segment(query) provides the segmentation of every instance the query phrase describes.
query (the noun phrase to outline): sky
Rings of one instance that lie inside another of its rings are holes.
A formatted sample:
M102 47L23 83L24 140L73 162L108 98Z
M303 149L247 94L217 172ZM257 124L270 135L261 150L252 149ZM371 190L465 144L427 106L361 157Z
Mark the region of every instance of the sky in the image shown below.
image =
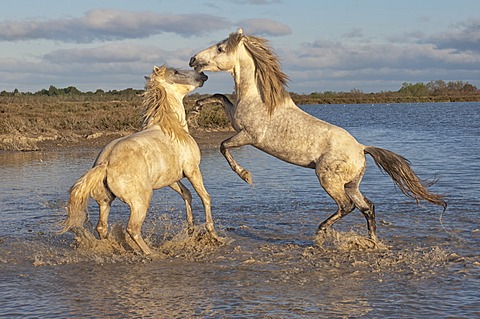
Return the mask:
M221 40L241 27L245 34L260 36L269 40L280 60L283 71L289 76L288 91L304 94L315 92L359 90L365 92L397 91L405 83L427 82L436 80L468 82L480 88L480 1L476 0L341 0L335 1L303 0L173 0L84 0L80 1L50 0L3 0L0 15L0 91L35 92L53 85L59 88L73 86L82 91L136 89L144 88L144 76L149 74L155 65L166 65L188 70L188 61L192 55ZM207 72L209 79L197 93L232 93L234 88L233 80L229 74Z

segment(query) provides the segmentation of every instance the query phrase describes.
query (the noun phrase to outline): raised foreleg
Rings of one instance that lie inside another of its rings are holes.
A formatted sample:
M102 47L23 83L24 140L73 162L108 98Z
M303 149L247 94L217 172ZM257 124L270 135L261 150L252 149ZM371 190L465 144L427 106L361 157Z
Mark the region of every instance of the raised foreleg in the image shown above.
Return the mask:
M231 124L233 125L234 106L233 104L225 95L217 93L209 97L197 100L196 103L194 110L195 111L200 112L204 105L213 103L217 103L222 105L227 116Z
M235 111L235 107L229 99L224 94L215 94L211 96L203 99L197 100L195 110L199 112L205 104L214 103L218 103L222 105L229 120L232 125L238 133L232 137L222 142L220 148L221 153L223 154L233 171L249 184L252 185L252 177L250 172L238 164L230 153L229 149L252 144L255 142L248 133L237 128L233 120Z
M243 146L252 144L253 141L249 134L245 131L241 131L237 133L237 134L222 142L220 146L220 150L223 155L226 159L233 171L237 173L238 176L251 185L252 183L252 177L250 172L238 164L235 160L231 154L229 149Z

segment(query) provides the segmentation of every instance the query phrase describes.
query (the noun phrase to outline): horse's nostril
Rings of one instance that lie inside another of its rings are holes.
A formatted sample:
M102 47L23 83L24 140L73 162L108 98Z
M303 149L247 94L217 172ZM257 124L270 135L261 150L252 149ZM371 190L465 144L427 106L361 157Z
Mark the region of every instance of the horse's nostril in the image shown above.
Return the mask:
M194 64L196 59L195 60L195 56L191 57L191 58L189 62L189 66L192 67L193 67Z

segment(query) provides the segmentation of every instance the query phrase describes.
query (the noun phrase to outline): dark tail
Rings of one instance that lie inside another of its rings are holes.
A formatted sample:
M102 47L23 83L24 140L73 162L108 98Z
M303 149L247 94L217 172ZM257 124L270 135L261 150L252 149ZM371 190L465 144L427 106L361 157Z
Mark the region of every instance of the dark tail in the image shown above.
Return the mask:
M401 156L393 152L373 146L366 146L363 151L372 156L377 166L384 172L386 172L405 195L416 200L417 204L421 198L422 199L430 203L441 206L446 209L447 205L444 196L432 193L427 189L436 182L436 180L430 181L420 179L411 168L408 160Z

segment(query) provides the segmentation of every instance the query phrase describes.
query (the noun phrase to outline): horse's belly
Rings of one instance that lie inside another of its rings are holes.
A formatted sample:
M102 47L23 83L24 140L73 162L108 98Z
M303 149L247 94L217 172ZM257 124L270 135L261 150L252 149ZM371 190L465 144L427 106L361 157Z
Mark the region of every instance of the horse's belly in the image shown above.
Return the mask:
M152 189L158 189L170 185L175 182L183 178L183 171L179 163L175 162L171 162L167 163L156 163L152 165L149 170L149 174L150 174L149 178L152 184Z
M315 168L315 160L318 155L318 152L313 152L312 149L307 149L303 147L298 147L291 146L285 147L285 145L279 144L270 144L268 145L263 144L259 145L253 145L257 148L279 159L292 164L304 167Z
M270 138L265 138L262 142L255 146L267 153L289 163L304 167L315 168L320 159L324 157L334 157L346 162L352 161L357 162L357 157L364 158L363 151L363 146L357 142L353 136L343 129L331 126L324 129L320 127L311 127L307 130L301 130L293 125L283 130L279 130L274 134L270 134Z

